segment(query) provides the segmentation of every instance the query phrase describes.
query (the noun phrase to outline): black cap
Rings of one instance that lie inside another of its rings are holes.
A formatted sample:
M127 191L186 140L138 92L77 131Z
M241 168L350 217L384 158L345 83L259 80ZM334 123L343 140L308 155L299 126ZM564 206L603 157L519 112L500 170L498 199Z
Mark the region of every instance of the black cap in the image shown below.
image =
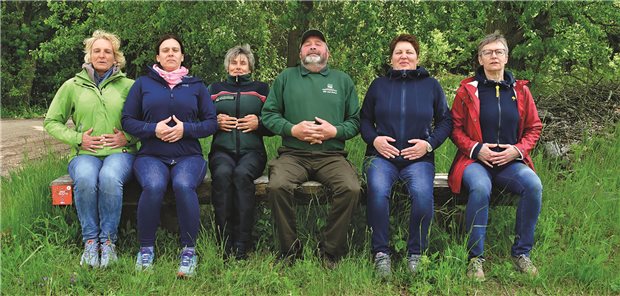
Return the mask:
M302 34L300 45L300 46L303 45L303 44L307 38L314 36L319 38L324 42L326 42L326 40L323 33L320 31L315 29L311 29L306 31Z

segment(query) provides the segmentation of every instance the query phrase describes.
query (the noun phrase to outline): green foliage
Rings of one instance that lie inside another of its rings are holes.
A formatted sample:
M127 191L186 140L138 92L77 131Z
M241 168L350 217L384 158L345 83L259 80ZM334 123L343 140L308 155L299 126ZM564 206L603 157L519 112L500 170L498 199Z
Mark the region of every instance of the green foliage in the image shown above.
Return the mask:
M40 43L52 37L51 29L45 26L44 19L50 14L46 9L46 4L42 2L9 2L5 1L1 3L2 17L1 31L2 45L1 54L2 82L1 94L3 109L9 108L13 110L30 107L37 104L37 94L41 93L33 83L47 73L52 72L50 68L45 65L39 65L35 59L31 56L30 52L38 47Z
M121 1L71 2L2 2L2 89L3 107L16 110L34 106L46 107L60 85L79 71L83 58L83 42L96 28L118 33L128 62L125 72L133 79L145 72L145 67L154 63L154 45L159 35L172 32L180 35L186 45L186 65L191 67L191 73L201 77L208 83L221 80L225 75L222 63L226 50L236 44L247 43L252 46L258 60L254 78L270 83L295 55L299 43L293 38L309 27L322 29L328 38L333 66L349 73L355 82L362 98L370 82L389 67L388 44L399 33L415 33L421 44L420 63L434 75L467 75L478 65L475 57L477 40L498 28L508 39L511 50L509 66L521 78L530 79L543 93L550 80L558 85L566 75L589 78L593 84L600 78L610 79L619 75L618 57L620 50L620 11L618 2L398 2L387 1L323 2L304 3L295 1L277 2L242 1L228 2Z

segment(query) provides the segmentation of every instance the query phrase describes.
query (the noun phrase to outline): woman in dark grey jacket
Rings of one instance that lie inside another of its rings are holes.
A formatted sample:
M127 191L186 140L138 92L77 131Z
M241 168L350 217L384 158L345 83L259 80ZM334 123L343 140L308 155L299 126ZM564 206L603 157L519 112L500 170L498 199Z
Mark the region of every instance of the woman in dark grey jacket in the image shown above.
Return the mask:
M271 133L262 126L259 116L264 102L269 92L268 84L251 80L251 73L254 69L254 57L249 45L243 45L230 48L225 56L224 65L228 73L227 80L209 85L209 90L217 112L218 131L214 135L209 159L210 169L212 176L212 201L214 206L217 229L218 240L225 244L225 256L233 255L237 259L246 259L254 221L254 208L255 204L254 185L253 181L261 175L266 165L266 155L262 137Z

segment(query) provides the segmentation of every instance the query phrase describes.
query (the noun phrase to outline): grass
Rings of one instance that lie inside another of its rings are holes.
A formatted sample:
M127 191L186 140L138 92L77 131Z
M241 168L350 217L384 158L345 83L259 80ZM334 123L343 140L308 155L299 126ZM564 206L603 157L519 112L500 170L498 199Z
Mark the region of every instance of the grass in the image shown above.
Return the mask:
M365 225L365 209L361 204L354 217L350 253L334 271L325 270L313 254L317 233L324 222L326 206L297 206L300 237L305 245L305 258L290 267L274 264L275 244L269 210L263 205L259 206L256 227L257 245L249 260L241 262L224 261L213 234L213 214L211 206L202 207L202 230L197 246L200 257L199 276L190 280L175 279L178 250L178 235L159 230L156 248L156 263L153 272L141 273L134 271L135 253L138 247L135 224L122 224L119 243L120 261L108 270L95 270L79 267L81 244L79 226L74 207L51 207L48 187L49 181L66 172L67 160L51 154L40 160L28 163L2 180L0 207L0 238L1 250L0 291L6 295L27 294L110 294L133 295L142 294L269 295L360 295L467 294L495 295L500 294L588 294L595 295L620 293L620 176L620 126L606 134L589 140L574 148L570 163L535 155L535 162L544 187L542 212L540 216L532 258L541 271L539 277L533 279L516 272L509 262L515 211L514 207L497 207L490 210L491 219L487 235L485 268L488 280L482 284L469 281L464 275L467 253L464 236L458 222L462 209L440 209L431 228L430 249L416 278L407 274L402 247L394 263L395 275L389 282L375 279L369 253L369 234ZM391 227L392 243L398 248L406 239L407 202L397 196L394 202ZM455 148L450 142L437 152L437 171L447 171ZM359 167L365 150L360 138L355 138L348 146L350 160ZM270 138L266 143L270 156L274 157L279 138Z

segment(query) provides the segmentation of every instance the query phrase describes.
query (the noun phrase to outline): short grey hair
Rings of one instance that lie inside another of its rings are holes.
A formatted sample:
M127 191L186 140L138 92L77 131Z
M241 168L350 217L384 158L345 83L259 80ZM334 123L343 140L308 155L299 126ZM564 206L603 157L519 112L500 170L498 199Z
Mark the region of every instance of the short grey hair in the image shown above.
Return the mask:
M225 56L224 62L224 66L226 70L227 70L230 63L230 60L235 58L240 55L244 55L247 57L249 65L250 72L254 72L255 59L252 51L249 45L247 44L243 44L245 45L238 45L233 47L228 50Z
M508 54L509 50L506 38L497 30L496 31L492 33L487 35L479 42L478 47L478 55L482 55L482 48L487 45L498 41L502 43L504 46L506 50L506 54Z

